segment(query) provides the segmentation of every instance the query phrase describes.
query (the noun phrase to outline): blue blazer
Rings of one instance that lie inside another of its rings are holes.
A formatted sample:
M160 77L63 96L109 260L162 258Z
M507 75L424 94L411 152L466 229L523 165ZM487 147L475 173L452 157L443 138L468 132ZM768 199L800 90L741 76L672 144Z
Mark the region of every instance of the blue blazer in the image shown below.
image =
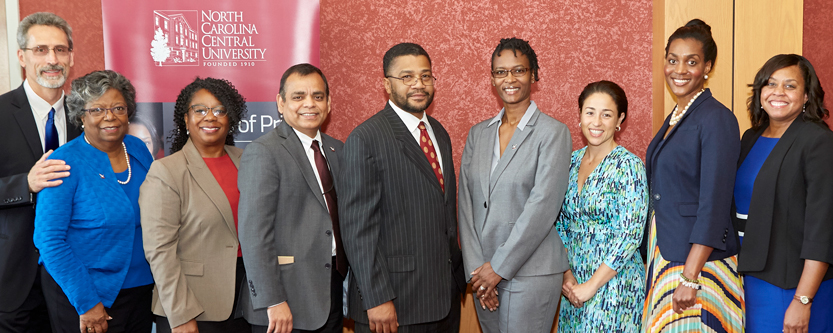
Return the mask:
M739 124L733 113L713 97L707 88L693 103L679 122L670 131L667 137L663 138L669 126L670 115L649 145L646 156L646 169L650 190L650 201L656 217L657 243L664 260L685 263L692 244L700 244L715 248L708 261L721 259L737 254L739 249L737 236L732 223L731 210L734 183L740 148ZM642 254L647 254L647 240L643 237ZM651 225L649 220L645 230Z
M109 160L106 154L87 143L82 135L55 150L49 159L61 159L71 166L70 175L64 179L61 185L45 189L39 193L36 208L34 242L40 253L40 261L62 289L79 314L83 314L100 302L106 307L110 307L121 289L130 264L136 225L133 205L117 182ZM147 169L153 160L143 141L128 135L123 139L129 156ZM143 181L145 176L134 173L131 181Z

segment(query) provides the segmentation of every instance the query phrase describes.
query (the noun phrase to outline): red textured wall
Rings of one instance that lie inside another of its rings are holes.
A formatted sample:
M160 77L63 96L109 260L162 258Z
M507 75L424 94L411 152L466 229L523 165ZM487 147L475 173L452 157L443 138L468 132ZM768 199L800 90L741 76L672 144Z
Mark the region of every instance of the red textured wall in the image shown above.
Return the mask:
M830 16L833 11L833 3L829 0L804 0L803 54L813 65L825 91L827 96L825 100L827 108L833 108L833 75L833 25L830 20ZM833 119L827 118L827 124L833 128Z
M419 2L399 0L321 0L321 66L330 83L333 109L325 132L344 140L354 127L383 108L387 99L383 86L382 56L387 49L400 42L414 42L422 45L431 56L437 81L435 100L428 112L445 126L452 137L455 163L458 167L468 130L475 123L495 116L502 106L489 81L491 53L501 38L514 36L528 40L538 55L541 81L534 85L532 98L544 112L567 124L572 132L574 149L584 146L578 125L578 95L587 83L604 79L619 83L626 91L631 112L617 141L642 158L651 138L651 76L652 0L518 1L481 0L477 1L442 0Z
M33 13L44 11L52 12L65 19L73 29L73 35L75 59L75 63L70 72L70 76L64 88L68 91L70 87L69 83L76 78L96 70L104 70L103 32L101 4L100 0L19 0L20 15L21 19Z

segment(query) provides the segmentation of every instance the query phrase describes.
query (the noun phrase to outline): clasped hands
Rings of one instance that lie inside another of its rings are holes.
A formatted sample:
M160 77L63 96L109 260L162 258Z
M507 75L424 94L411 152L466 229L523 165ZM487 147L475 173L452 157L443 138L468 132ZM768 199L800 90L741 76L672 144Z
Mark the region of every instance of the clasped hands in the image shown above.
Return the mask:
M490 263L486 261L486 263L474 270L471 274L472 291L474 291L476 298L480 300L481 306L484 310L495 311L499 305L498 297L497 284L501 282L503 278L494 272Z
M580 308L586 302L594 296L597 292L599 287L591 284L591 280L581 284L579 284L570 269L563 274L562 293L574 307Z

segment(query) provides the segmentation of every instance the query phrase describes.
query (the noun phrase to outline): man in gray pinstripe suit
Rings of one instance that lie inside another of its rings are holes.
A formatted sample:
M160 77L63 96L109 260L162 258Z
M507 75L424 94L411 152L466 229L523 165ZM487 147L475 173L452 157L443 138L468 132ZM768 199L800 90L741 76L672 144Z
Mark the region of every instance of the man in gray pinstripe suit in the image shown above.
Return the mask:
M460 298L465 289L461 252L457 240L456 205L456 183L449 135L439 122L424 113L433 99L434 85L430 58L425 50L417 44L401 43L388 50L383 58L384 86L390 98L384 109L361 124L349 135L343 150L342 174L337 179L340 196L340 216L344 245L352 270L348 299L350 316L356 321L356 332L458 332L460 320Z

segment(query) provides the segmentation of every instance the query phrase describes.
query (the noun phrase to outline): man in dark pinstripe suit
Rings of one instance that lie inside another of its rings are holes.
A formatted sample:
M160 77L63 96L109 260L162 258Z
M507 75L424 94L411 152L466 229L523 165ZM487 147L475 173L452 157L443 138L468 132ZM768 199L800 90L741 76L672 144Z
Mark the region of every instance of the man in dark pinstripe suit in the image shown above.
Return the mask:
M340 217L345 250L352 269L348 298L349 314L356 322L356 332L458 332L460 320L460 298L465 289L461 252L457 240L456 205L456 183L449 135L439 122L424 113L434 96L434 80L430 58L425 50L417 44L403 43L390 48L384 56L385 88L390 98L384 109L361 124L349 135L343 150L342 176L337 178L340 195Z

